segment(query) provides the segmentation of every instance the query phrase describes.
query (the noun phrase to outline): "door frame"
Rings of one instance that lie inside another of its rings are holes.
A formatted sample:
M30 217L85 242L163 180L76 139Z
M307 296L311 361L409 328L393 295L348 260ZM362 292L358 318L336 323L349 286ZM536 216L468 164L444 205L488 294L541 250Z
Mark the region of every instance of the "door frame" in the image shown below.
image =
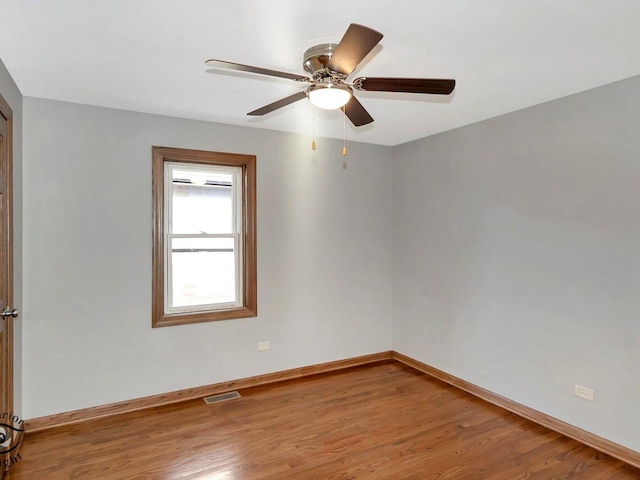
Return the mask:
M7 155L7 166L5 182L6 182L5 189L8 201L8 216L6 237L8 254L7 265L9 276L7 287L7 297L6 302L11 308L15 307L14 303L13 252L13 162L13 111L0 92L0 115L6 118L7 126L7 137L6 141ZM6 318L6 328L7 344L6 349L3 353L5 357L4 360L8 366L7 371L7 377L5 380L5 387L7 390L7 408L8 412L13 412L13 402L14 398L13 385L13 370L14 366L13 351L13 317Z

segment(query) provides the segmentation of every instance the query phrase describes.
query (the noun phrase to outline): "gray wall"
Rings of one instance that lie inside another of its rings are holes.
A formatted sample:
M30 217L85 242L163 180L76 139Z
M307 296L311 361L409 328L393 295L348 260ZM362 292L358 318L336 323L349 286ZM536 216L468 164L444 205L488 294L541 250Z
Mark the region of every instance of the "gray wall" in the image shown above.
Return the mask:
M101 108L25 97L24 188L24 309L29 321L24 323L24 415L28 418L383 351L391 350L391 192L392 170L390 148L350 142L347 169L343 169L342 145L340 141L318 139L318 151L312 152L310 137ZM151 145L257 154L258 250L258 318L151 329ZM271 351L257 352L257 341L270 340Z
M16 232L17 256L24 244L24 414L27 418L385 350L391 348L594 433L639 451L640 349L640 214L640 139L640 79L636 78L391 149L351 142L347 170L342 170L341 142L323 139L314 155L307 137L29 98L25 98L24 185L24 243ZM157 329L150 329L151 225L151 144L257 154L258 162L259 313L257 318ZM0 86L20 118L21 97L2 66ZM596 389L595 404L573 396L574 382ZM16 143L17 185L22 185L19 124ZM272 351L256 352L256 341L271 340Z
M22 167L22 132L23 96L0 58L0 93L9 104L13 112L13 182L14 194L13 198L14 256L14 306L21 309L22 305ZM14 411L21 415L22 409L22 326L24 318L23 313L14 324Z
M608 86L393 148L393 226L394 262L393 291L394 349L416 359L640 452L640 170L640 76ZM595 389L595 404L572 395L575 383Z

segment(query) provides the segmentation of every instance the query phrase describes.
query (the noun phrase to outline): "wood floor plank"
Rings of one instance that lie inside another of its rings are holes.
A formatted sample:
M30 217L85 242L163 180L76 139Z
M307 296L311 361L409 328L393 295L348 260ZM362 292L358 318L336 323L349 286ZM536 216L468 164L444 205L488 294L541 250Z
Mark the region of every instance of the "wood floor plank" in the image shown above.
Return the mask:
M557 433L535 424L395 361L389 361L280 383L241 390L242 398L212 405L196 400L144 410L28 434L21 450L22 460L9 469L8 480L43 479L89 479L112 480L134 479L231 480L379 480L383 479L430 480L536 480L569 479L576 480L639 479L640 471Z

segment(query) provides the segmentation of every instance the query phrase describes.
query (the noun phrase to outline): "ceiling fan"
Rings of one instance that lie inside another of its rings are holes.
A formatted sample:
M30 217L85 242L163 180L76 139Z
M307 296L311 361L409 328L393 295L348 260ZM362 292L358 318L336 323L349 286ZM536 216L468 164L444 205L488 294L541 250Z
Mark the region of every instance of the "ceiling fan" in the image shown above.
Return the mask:
M246 114L252 116L261 116L307 97L316 106L327 109L344 108L344 113L355 126L361 126L373 122L373 118L353 94L354 89L361 91L395 92L448 95L452 92L455 86L455 79L435 79L376 77L362 77L354 79L351 83L347 82L347 78L367 55L382 39L382 34L368 27L352 23L338 44L323 44L312 47L305 51L303 58L303 68L311 77L246 65L215 59L206 60L206 65L283 78L310 84L306 89L255 110Z

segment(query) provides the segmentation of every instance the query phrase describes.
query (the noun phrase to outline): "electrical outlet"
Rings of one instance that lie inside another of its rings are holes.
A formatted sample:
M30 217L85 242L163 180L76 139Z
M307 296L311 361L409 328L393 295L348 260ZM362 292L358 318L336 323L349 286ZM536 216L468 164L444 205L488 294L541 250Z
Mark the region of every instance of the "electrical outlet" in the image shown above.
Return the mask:
M257 347L258 351L261 351L270 350L270 341L261 341L263 342L258 342Z
M575 387L574 392L576 396L580 397L589 401L594 402L595 400L595 394L593 389L592 389L575 384Z

